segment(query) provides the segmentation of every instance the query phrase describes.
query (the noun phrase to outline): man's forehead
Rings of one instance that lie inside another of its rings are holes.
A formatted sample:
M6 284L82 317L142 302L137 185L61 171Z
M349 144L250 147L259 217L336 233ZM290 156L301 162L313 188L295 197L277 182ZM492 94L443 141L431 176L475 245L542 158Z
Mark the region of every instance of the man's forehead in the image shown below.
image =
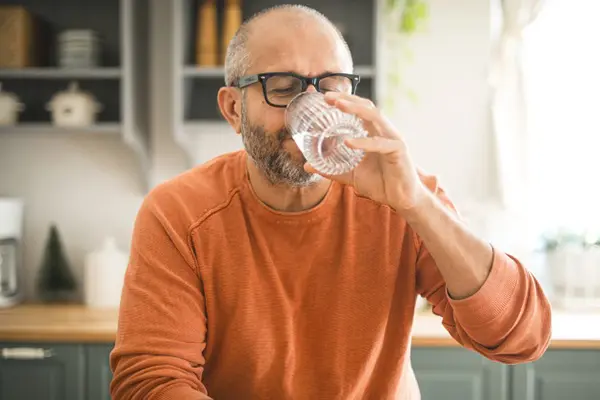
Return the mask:
M272 29L266 30L267 24L261 24L251 31L247 42L251 64L251 69L255 72L270 72L275 70L302 72L298 70L310 70L317 73L321 70L335 70L347 72L351 65L348 52L335 30L316 21L305 21L301 24L297 23L287 24L283 23L271 24Z

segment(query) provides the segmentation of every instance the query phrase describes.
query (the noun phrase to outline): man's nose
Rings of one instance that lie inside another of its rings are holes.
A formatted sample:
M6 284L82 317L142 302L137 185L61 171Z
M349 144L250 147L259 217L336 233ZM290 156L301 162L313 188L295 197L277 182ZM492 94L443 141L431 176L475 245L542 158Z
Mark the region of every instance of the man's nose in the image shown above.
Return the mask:
M306 90L308 92L317 92L317 88L314 85L310 84L309 84Z

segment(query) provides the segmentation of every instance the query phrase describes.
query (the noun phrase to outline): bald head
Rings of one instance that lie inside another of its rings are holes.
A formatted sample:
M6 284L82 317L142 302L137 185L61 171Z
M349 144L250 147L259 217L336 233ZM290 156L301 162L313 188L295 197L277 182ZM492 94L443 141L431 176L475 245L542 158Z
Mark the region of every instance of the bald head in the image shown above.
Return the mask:
M319 34L326 40L334 41L333 47L337 49L337 56L344 58L344 62L351 73L352 65L352 59L350 51L344 39L338 29L321 13L311 8L301 5L282 5L266 9L254 15L242 24L228 45L225 63L225 84L230 85L237 79L245 75L259 56L259 50L264 53L271 52L278 52L282 46L286 46L293 51L293 40L298 39L298 35Z

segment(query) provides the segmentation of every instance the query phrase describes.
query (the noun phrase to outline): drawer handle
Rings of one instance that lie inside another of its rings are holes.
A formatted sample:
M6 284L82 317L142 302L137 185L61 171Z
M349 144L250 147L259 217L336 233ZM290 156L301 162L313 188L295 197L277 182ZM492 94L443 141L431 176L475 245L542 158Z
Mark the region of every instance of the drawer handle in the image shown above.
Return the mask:
M3 359L31 360L36 360L50 358L54 355L52 349L34 348L2 348L1 354Z

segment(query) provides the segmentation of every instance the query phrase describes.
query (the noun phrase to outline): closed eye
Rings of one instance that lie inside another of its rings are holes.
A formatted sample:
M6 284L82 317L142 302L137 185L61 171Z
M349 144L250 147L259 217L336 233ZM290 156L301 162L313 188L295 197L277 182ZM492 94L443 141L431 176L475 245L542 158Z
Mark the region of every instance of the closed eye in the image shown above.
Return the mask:
M295 89L295 87L291 86L290 87L273 89L272 88L271 93L278 94L287 94L294 91Z

